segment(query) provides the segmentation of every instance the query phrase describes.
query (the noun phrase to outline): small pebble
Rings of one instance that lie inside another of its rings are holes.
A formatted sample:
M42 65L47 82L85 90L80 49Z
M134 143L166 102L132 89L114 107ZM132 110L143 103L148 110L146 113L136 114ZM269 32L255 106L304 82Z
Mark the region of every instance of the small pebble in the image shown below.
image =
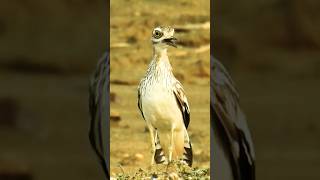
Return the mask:
M135 158L138 160L143 160L144 158L144 156L142 154L138 153L136 155L135 153Z
M120 113L114 110L111 110L110 115L110 120L116 122L120 121L121 119Z
M123 153L123 158L127 158L131 156L130 155L126 153L124 155Z

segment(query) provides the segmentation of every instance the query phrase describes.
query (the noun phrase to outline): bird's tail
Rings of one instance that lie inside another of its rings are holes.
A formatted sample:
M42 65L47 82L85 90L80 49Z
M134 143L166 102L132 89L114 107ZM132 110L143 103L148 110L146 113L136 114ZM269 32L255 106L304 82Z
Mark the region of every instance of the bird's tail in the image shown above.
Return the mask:
M192 149L191 140L190 140L187 132L185 129L184 133L185 131L184 136L184 148L183 159L181 160L185 161L191 168L193 161L193 153Z

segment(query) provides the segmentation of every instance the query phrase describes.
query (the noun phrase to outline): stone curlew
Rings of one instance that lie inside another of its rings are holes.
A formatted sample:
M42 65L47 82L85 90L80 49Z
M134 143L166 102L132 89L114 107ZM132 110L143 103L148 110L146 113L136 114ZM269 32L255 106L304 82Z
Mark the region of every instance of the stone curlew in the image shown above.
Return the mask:
M192 160L193 156L191 143L187 131L190 119L190 112L188 102L183 88L181 84L174 76L172 72L172 68L167 53L168 46L176 47L176 43L177 39L174 36L174 29L170 27L163 27L159 26L153 30L151 39L153 47L153 57L144 78L140 82L138 89L138 106L149 130L152 144L152 155L151 164L158 163L156 164L170 162L174 159L180 159L192 167Z

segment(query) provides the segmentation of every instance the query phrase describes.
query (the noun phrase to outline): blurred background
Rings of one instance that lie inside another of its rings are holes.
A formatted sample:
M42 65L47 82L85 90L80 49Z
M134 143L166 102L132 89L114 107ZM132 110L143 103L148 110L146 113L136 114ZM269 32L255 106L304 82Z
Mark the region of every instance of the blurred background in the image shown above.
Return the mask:
M177 79L183 84L188 100L191 112L190 124L188 128L188 133L192 142L194 157L193 167L209 168L210 156L210 112L209 108L210 86L210 15L210 0L204 0L193 1L187 0L164 0L160 1L154 0L140 0L136 1L118 0L111 0L110 23L110 56L111 70L110 74L111 86L111 100L110 104L111 112L110 149L111 175L118 173L126 172L133 175L140 167L145 170L149 170L151 159L151 144L149 132L145 131L146 126L141 114L137 106L137 90L139 82L144 77L153 54L151 39L153 29L158 26L170 26L176 29L174 35L179 40L179 44L178 48L168 48L168 54L170 62L173 68L173 72Z
M16 180L99 179L103 179L103 173L89 144L88 135L89 116L88 111L88 90L89 78L95 67L98 60L106 49L107 18L106 1L102 0L59 0L53 1L31 0L12 0L1 2L0 9L0 81L1 85L0 92L0 180Z
M304 179L313 180L320 179L318 171L320 167L320 120L319 116L320 68L320 1L314 0L257 0L236 1L226 0L220 1L216 0L213 4L213 18L215 22L213 26L214 34L210 37L213 38L215 56L228 68L239 90L241 104L246 114L255 145L256 154L257 180L297 180Z

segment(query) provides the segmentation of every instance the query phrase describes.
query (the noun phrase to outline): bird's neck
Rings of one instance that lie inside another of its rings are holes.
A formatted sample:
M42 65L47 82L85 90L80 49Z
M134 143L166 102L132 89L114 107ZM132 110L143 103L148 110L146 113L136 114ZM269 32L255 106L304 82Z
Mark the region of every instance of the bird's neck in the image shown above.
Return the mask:
M171 83L172 79L174 79L174 76L172 72L172 68L168 58L167 51L167 49L162 49L154 47L153 52L153 57L151 63L150 63L146 74L146 78L150 80L150 84L157 83L163 83L169 86Z
M168 59L167 50L167 48L157 47L158 46L153 46L153 55L154 59L161 60L159 59L164 58Z
M172 68L168 57L167 50L168 49L164 48L154 47L153 50L153 60L152 60L157 70L158 70L170 73L172 72Z

